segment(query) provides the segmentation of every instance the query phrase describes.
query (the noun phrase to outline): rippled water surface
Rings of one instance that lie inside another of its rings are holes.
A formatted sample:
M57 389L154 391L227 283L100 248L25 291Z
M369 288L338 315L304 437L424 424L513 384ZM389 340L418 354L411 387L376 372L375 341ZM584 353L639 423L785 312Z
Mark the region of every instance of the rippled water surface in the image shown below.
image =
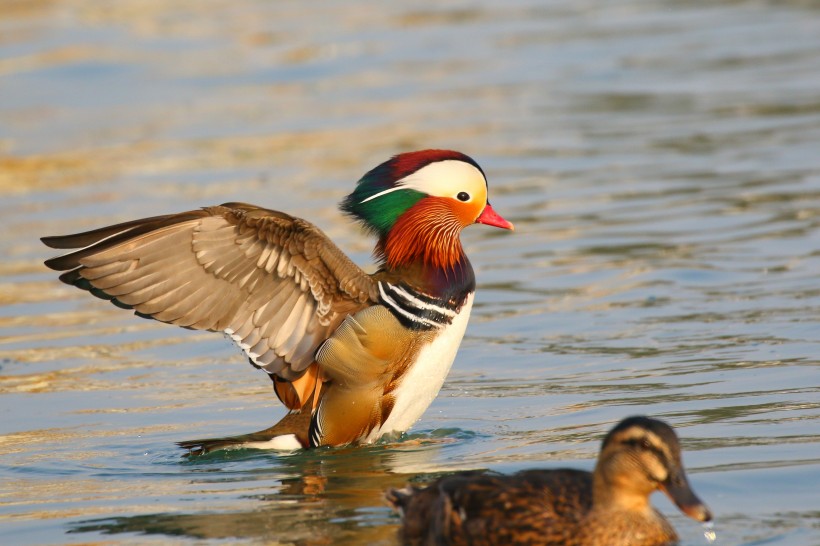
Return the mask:
M463 468L591 467L603 432L626 415L646 412L677 426L694 486L715 512L718 544L820 545L820 61L820 12L815 2L434 2L405 4L232 0L0 1L0 8L0 394L0 544L172 543L394 544L398 522L382 500L383 489ZM362 173L396 152L425 147L456 148L476 157L488 174L493 206L518 226L514 235L476 225L463 235L479 284L471 323L447 383L436 401L406 437L373 446L284 454L244 450L184 460L174 441L258 430L284 414L265 379L224 338L140 319L62 284L41 263L50 254L37 237L233 200L248 201L312 219L361 264L368 264L372 242L335 209ZM673 521L686 545L708 544L702 530L658 494L653 501Z

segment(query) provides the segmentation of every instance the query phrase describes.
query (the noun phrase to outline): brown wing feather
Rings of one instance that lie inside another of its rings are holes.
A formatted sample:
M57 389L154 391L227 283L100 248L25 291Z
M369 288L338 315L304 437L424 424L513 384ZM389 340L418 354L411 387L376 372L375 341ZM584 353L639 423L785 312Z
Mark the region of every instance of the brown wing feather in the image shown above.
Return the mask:
M229 332L255 364L287 380L297 379L312 362L315 350L349 313L359 310L377 299L376 283L338 249L318 228L303 220L278 212L240 203L229 203L200 210L138 220L74 235L42 238L44 243L55 248L79 248L75 251L46 261L46 266L65 272L60 280L91 291L121 306L132 308L140 315L194 329Z

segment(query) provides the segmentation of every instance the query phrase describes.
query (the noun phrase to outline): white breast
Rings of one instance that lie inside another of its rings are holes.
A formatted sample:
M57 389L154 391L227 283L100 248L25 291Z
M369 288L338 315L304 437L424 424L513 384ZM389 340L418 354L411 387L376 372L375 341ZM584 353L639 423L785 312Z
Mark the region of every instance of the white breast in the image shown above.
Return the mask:
M373 442L383 435L392 432L403 432L410 428L421 416L439 392L450 369L465 332L472 306L474 294L470 294L459 312L433 341L420 350L416 361L407 372L394 392L395 401L394 406L388 418L381 427L372 431L365 441Z

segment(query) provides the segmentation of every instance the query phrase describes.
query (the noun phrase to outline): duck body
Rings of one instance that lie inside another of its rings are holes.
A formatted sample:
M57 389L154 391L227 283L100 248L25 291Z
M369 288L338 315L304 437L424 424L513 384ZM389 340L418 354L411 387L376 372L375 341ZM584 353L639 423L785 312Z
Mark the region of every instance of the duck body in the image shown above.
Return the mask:
M625 420L608 436L594 473L573 469L527 470L511 475L472 471L443 477L424 488L414 487L388 491L387 498L402 516L401 540L407 544L430 545L467 545L616 546L658 546L675 544L678 538L674 528L647 500L654 489L663 489L688 516L707 522L712 516L691 490L682 467L676 437L666 434L672 430L659 421L640 417Z
M467 155L445 150L426 150L398 155L368 172L342 204L342 210L359 221L379 239L374 252L380 266L374 274L364 273L313 224L285 213L242 203L229 203L193 211L132 221L80 234L42 238L52 248L71 249L67 254L48 260L45 265L64 272L59 279L143 316L189 328L224 332L238 344L254 366L269 373L275 392L290 412L276 425L253 434L179 443L195 453L239 445L290 449L375 441L384 434L404 431L420 417L443 384L466 328L475 288L475 274L460 245L461 229L475 222L511 229L513 225L497 215L487 201L487 184L482 169Z
M526 470L509 476L489 473L469 473L443 478L426 490L404 493L409 495L426 494L427 498L416 499L415 506L405 507L405 521L401 534L404 543L423 545L481 546L500 545L574 546L645 546L658 546L676 543L677 535L665 518L653 509L640 514L629 511L605 509L592 510L593 482L591 473L573 469ZM431 504L426 511L419 505L426 500Z

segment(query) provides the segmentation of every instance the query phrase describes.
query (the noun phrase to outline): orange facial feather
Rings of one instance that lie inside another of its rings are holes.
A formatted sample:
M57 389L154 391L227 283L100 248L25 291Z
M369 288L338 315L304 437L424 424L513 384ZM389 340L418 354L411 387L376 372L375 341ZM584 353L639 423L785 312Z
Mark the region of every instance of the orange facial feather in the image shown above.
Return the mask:
M455 207L456 202L449 198L426 197L411 208L398 219L388 235L383 245L383 250L386 262L392 268L409 265L416 261L420 261L426 265L435 268L450 269L463 257L463 251L459 237L461 230L473 222L475 218L467 207Z

